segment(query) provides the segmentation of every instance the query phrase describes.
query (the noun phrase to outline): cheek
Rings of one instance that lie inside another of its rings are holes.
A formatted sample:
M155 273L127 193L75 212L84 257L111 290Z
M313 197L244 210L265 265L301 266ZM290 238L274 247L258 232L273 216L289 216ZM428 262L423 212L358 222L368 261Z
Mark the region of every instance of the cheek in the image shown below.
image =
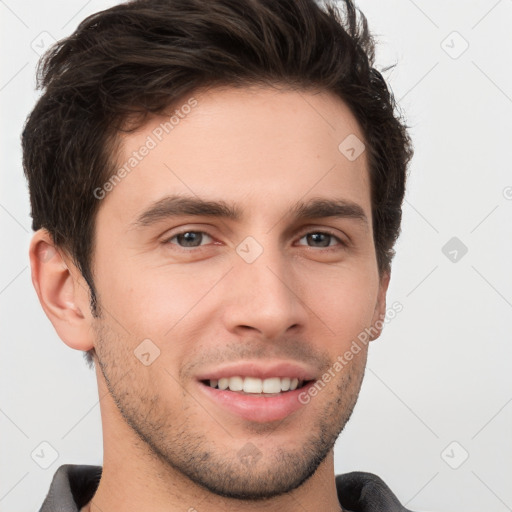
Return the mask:
M352 269L351 271L342 271L330 274L329 279L317 280L320 286L303 288L305 295L305 301L324 323L336 340L337 345L348 343L366 328L371 325L376 305L378 289L378 280L372 269L365 272L357 272Z
M178 326L182 328L198 311L195 307L222 277L226 269L211 266L207 272L191 265L187 269L177 265L157 267L151 267L147 265L133 266L126 265L117 265L115 272L104 272L102 276L101 302L118 322L128 331L142 339L147 338L160 340L173 335L173 329Z

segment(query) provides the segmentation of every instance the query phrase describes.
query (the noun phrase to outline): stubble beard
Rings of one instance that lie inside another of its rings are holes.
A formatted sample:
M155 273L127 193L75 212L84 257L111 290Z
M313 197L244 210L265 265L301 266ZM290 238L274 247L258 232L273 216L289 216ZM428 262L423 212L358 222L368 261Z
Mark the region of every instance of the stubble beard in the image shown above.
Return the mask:
M283 433L279 421L264 425L258 424L248 426L246 441L233 438L227 429L223 441L208 436L210 429L199 430L194 419L203 414L201 424L205 426L204 417L208 414L192 399L187 407L177 406L174 411L166 410L162 405L164 401L158 391L167 387L137 376L143 376L146 369L138 362L121 337L113 340L103 327L97 330L97 342L96 353L97 361L109 392L120 413L137 438L146 453L171 475L177 472L202 488L216 495L237 500L259 501L283 495L301 486L312 476L331 451L339 435L350 418L359 393L365 370L366 354L360 354L361 358L344 367L336 385L336 393L332 393L313 422L309 432L305 432L303 442L295 443L296 448L292 449L273 445L270 450L265 448L274 430ZM326 390L322 390L312 400L322 400ZM244 451L255 451L252 457L241 456ZM175 398L186 397L188 392L184 391ZM242 448L229 449L240 443ZM175 381L168 374L170 385ZM167 370L160 368L163 376ZM195 406L195 411L186 412Z

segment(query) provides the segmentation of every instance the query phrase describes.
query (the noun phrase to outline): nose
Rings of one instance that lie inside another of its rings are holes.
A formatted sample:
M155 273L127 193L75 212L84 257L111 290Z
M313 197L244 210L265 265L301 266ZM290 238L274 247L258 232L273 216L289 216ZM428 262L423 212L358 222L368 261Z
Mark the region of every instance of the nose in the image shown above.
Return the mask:
M223 318L226 328L231 332L239 335L250 334L255 334L269 340L277 339L286 334L289 330L302 328L306 325L308 310L300 291L300 283L293 267L282 252L278 249L271 249L266 247L261 255L254 261L249 263L235 253L234 258L234 268L229 274L229 281L225 286L225 305Z

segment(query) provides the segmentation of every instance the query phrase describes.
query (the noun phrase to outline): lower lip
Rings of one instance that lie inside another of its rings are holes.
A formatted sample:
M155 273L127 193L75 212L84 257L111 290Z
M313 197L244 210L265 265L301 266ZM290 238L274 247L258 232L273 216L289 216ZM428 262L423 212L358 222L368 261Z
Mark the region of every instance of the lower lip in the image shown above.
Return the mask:
M218 405L232 413L246 420L261 423L282 420L304 406L299 400L299 394L306 392L315 383L312 381L302 387L293 391L284 392L275 396L253 396L249 394L244 394L227 390L220 390L199 382L199 386L203 393Z

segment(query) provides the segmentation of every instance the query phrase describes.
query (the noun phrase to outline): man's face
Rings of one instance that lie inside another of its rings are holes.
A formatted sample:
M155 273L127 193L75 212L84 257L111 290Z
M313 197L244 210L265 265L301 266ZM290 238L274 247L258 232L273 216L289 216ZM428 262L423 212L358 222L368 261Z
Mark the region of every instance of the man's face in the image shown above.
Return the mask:
M311 476L332 449L356 402L366 362L366 346L347 364L335 371L333 365L363 330L373 324L384 311L385 281L379 279L373 238L369 179L365 152L353 160L337 148L348 136L364 138L355 120L343 103L332 95L258 89L224 88L194 95L196 102L167 134L161 127L170 117L154 118L137 132L124 136L119 167L137 157L132 169L103 199L97 216L93 269L101 316L93 320L99 371L125 421L143 441L143 446L166 465L217 494L248 499L276 495L294 489ZM190 208L165 199L177 196L195 201L220 202L239 217ZM331 379L305 406L298 398L330 369ZM215 380L236 390L213 388ZM305 389L281 391L297 384Z

